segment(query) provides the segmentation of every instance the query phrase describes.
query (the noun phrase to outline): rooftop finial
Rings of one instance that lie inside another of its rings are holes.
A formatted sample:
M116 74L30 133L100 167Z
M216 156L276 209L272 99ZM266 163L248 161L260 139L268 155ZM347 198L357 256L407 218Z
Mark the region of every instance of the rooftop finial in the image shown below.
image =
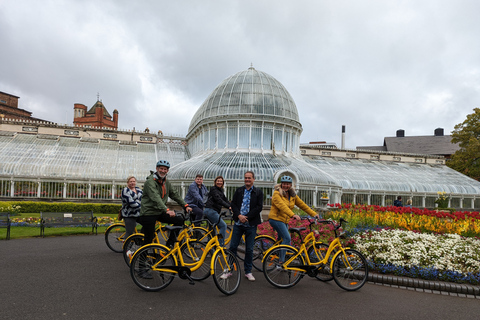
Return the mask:
M254 69L253 64L252 62L251 65L249 69Z
M99 98L99 92L97 92L97 102L100 101Z

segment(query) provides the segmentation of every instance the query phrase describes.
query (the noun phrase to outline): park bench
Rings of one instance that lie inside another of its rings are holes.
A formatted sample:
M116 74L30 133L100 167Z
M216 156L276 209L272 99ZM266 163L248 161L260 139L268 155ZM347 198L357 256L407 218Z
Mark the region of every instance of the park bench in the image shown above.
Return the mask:
M93 212L41 212L40 232L40 236L45 237L45 227L56 226L92 226L92 234L95 230L95 234L97 234L97 218L93 216Z
M9 240L10 238L10 231L11 225L10 214L8 213L3 212L1 213L0 214L0 228L6 228L7 230L6 236L6 240Z

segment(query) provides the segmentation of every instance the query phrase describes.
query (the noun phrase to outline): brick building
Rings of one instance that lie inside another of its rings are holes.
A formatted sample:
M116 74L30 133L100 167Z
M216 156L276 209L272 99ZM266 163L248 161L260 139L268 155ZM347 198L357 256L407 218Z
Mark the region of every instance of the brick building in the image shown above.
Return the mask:
M18 108L18 103L19 97L11 94L0 91L0 119L21 120L25 120L46 121L41 119L32 117L32 112L22 109Z
M78 103L74 103L74 120L73 122L75 126L106 128L118 129L118 111L115 109L113 112L113 119L101 101L97 99L97 101L87 112L87 108L85 105Z

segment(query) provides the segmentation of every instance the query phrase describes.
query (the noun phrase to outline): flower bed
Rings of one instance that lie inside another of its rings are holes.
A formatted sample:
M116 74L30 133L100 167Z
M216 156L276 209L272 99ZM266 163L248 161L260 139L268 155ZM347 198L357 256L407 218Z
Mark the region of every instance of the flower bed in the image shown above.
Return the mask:
M453 234L428 234L402 230L386 229L378 231L367 231L354 236L356 249L362 252L369 262L371 268L382 273L392 273L396 275L422 278L428 280L438 280L476 284L480 284L480 239L466 238Z

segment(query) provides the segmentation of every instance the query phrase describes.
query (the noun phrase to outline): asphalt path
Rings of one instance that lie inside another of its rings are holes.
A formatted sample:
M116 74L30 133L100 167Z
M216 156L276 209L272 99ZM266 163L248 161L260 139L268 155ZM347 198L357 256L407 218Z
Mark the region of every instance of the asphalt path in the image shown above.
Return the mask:
M259 272L254 272L257 281L251 283L243 277L239 290L233 296L226 296L217 289L211 277L190 286L188 281L177 278L165 289L159 292L146 292L135 285L121 255L110 251L104 241L103 235L37 238L0 241L0 319L205 319L358 319L480 319L480 299L419 292L367 283L363 288L355 292L344 291L333 282L325 283L306 277L291 289L278 289L270 285Z

